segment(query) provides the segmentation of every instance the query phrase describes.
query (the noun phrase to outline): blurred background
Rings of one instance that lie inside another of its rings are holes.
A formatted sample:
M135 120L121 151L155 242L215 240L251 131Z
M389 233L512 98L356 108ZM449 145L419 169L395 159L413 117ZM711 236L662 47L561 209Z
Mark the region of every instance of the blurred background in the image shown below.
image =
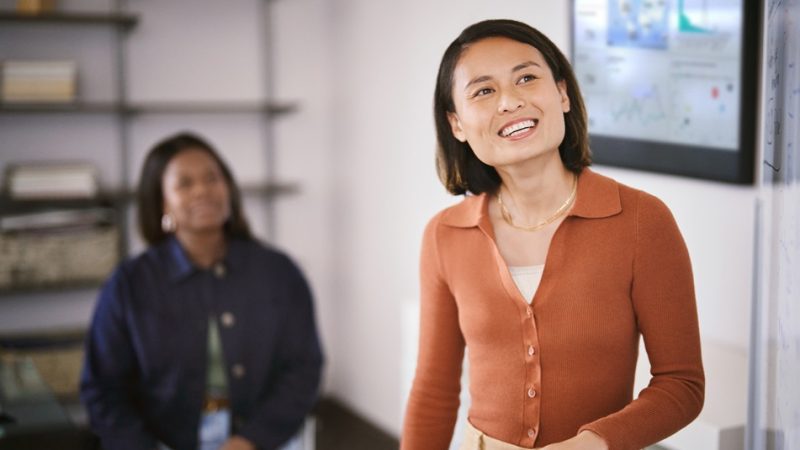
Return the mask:
M327 358L324 377L326 405L352 422L319 421L318 430L342 429L344 437L327 437L328 448L396 448L407 393L413 376L417 342L418 254L422 229L432 214L461 199L447 195L435 176L432 96L439 60L446 46L469 24L488 18L511 18L528 23L548 35L567 55L570 50L570 2L515 0L501 1L265 0L132 0L119 3L96 0L59 0L54 9L67 17L46 22L19 18L18 1L0 0L0 58L19 71L47 78L43 99L18 87L22 103L5 102L0 113L0 172L5 190L0 214L20 218L4 224L0 270L0 334L6 367L34 353L41 360L26 368L42 378L58 400L74 394L80 340L93 310L98 285L119 258L135 254L143 248L133 224L131 197L145 152L162 136L190 129L208 138L223 154L245 191L245 209L259 237L291 253L308 276L315 294L318 321ZM669 448L744 449L748 404L748 356L751 345L752 299L759 290L757 269L760 184L738 185L596 165L596 171L660 197L671 208L684 235L693 263L708 385L705 411L694 425L662 445ZM44 204L57 206L56 216L40 216ZM349 435L376 439L367 444L344 441ZM80 407L67 407L69 419L80 422ZM12 198L10 185L16 185L22 197ZM39 191L35 180L50 180Z

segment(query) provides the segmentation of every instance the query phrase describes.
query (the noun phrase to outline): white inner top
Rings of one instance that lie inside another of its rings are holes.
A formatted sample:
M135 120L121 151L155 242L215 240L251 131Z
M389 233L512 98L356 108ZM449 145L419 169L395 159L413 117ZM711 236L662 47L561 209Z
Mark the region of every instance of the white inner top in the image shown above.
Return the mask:
M527 266L512 266L508 268L511 275L520 292L527 302L531 302L540 283L544 268L544 264L539 265Z

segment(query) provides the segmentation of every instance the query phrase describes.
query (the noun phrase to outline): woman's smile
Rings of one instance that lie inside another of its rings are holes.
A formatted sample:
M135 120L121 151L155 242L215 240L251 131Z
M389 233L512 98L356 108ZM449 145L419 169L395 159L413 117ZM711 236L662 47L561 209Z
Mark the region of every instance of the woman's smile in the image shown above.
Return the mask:
M535 130L538 123L538 119L520 119L511 122L503 126L498 133L499 137L508 138L512 140L519 140L531 135Z
M221 213L225 208L219 202L207 200L203 200L191 204L189 208L192 214L200 216L217 215Z

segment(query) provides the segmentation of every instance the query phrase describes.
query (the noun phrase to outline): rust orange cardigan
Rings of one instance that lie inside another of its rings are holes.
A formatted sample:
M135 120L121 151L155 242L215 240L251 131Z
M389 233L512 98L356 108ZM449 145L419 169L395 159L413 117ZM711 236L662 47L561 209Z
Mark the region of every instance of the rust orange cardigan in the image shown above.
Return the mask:
M530 305L522 298L496 246L487 210L488 195L472 196L436 215L428 224L423 239L421 261L421 314L419 355L415 378L408 402L401 441L401 450L446 450L449 446L459 404L460 376L465 346L468 350L471 402L469 421L489 436L526 448L540 447L572 437L585 428L603 436L611 449L639 449L663 439L691 422L701 412L704 396L704 380L692 273L687 249L669 209L657 198L586 169L579 176L577 201L552 238L541 283ZM633 400L633 383L641 334L652 367L650 384Z

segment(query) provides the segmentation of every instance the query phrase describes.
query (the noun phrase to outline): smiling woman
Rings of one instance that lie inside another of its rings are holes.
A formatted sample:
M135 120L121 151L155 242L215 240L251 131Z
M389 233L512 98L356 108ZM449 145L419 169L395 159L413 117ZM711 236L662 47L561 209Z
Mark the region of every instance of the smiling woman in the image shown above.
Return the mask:
M420 269L421 300L420 345L416 374L408 402L401 443L401 450L448 450L458 407L460 374L465 348L469 349L470 408L461 450L510 450L536 448L552 450L639 449L655 443L691 422L699 413L704 399L704 380L691 267L686 247L669 209L655 197L592 172L587 166L591 163L584 105L574 74L565 57L547 37L523 23L507 20L490 20L470 26L446 49L438 73L434 112L438 139L437 164L444 187L453 194L469 194L462 202L437 214L428 224L423 239ZM633 384L640 336L645 342L653 374L649 387L633 399Z
M322 362L309 287L299 269L285 254L261 244L252 237L242 211L239 190L230 170L210 144L193 134L179 134L156 144L145 160L138 191L138 208L141 233L150 246L144 253L121 264L101 291L86 344L86 358L80 392L89 413L91 425L105 449L192 449L253 450L257 448L279 448L293 437L316 400Z

